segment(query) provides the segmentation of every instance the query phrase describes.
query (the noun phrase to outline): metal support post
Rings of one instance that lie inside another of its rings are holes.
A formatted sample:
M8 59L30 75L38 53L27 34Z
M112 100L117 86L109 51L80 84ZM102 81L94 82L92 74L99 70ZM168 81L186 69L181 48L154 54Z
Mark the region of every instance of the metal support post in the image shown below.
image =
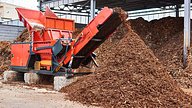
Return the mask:
M91 21L95 16L96 3L96 0L91 0L90 4L91 2L90 6L91 4L90 9L91 16L89 21Z
M39 0L39 10L42 11L42 0Z
M191 0L184 0L184 44L183 55L184 53L183 58L183 64L185 68L187 65L188 55L190 47L190 6Z
M176 12L176 17L179 17L179 11L180 5L177 4L175 8Z

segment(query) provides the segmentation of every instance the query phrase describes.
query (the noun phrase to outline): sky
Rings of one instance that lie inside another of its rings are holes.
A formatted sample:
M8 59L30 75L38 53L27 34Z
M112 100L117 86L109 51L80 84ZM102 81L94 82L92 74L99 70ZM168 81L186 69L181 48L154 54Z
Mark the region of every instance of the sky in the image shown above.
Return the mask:
M0 0L0 2L4 2L13 4L21 6L26 8L35 9L39 9L37 8L38 4L37 0Z

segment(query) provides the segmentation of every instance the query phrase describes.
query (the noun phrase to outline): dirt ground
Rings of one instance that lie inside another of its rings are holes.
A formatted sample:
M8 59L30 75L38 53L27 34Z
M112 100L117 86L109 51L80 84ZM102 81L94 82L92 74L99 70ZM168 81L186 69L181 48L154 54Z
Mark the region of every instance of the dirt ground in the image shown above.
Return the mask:
M97 107L89 106L85 106L79 103L70 101L64 98L65 96L65 94L57 92L52 90L48 87L43 88L35 87L28 86L21 82L14 83L10 84L6 84L2 83L2 78L0 78L0 108L95 108Z

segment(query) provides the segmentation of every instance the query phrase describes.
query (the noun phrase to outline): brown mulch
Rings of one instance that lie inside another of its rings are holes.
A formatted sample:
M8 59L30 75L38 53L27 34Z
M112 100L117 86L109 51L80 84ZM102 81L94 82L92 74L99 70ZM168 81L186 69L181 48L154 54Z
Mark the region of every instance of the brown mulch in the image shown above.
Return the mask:
M192 71L191 63L188 64L190 65L186 68L183 67L183 29L184 23L183 25L184 19L182 18L167 17L159 20L156 20L149 22L141 18L139 18L135 20L130 20L131 25L133 29L145 42L153 51L155 55L162 63L166 68L168 72L172 77L172 78L176 80L181 87L186 88L192 88L192 74L191 69ZM188 60L191 61L191 59ZM143 29L140 28L145 28Z
M171 38L178 33L183 30L183 18L166 17L158 20L153 20L149 22L145 20L142 18L135 19L133 20L129 20L131 24L132 29L139 35L152 50L155 51L157 50L163 45Z
M31 41L30 34L27 29L24 29L20 35L13 41L16 42L30 42Z
M84 28L76 28L72 35L73 37L72 38L74 39L80 34L83 29Z
M10 42L2 41L4 42L0 42L0 74L4 71L9 69L11 54L11 47L10 49L11 42Z
M155 56L152 51L142 40L128 25L128 33L124 34L122 38L117 42L109 41L110 39L104 43L101 47L101 51L99 61L102 61L100 66L95 74L82 78L81 78L76 82L69 86L62 89L61 91L68 93L69 98L72 100L78 101L85 104L102 106L107 107L116 107L114 108L127 107L186 107L191 105L191 98L184 93L177 85L168 74L168 73Z

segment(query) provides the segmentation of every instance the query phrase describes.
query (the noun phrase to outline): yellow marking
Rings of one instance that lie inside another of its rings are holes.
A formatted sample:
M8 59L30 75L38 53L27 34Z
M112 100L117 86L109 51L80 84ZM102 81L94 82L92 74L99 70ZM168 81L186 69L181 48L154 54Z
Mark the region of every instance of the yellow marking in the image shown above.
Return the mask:
M38 61L36 61L34 65L35 70L40 70L40 62Z
M63 64L61 62L59 65L55 70L57 73Z
M40 62L41 65L51 66L52 64L51 60L43 60L41 61Z

